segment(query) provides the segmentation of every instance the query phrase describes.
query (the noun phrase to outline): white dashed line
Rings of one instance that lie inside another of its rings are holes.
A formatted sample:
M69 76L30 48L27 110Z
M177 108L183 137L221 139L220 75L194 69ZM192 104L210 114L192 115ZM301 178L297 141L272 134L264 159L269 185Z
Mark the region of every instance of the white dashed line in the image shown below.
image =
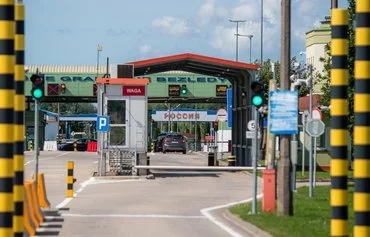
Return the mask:
M70 153L71 152L67 152L60 154L54 157L45 158L43 159L39 159L39 161L48 160L54 159L65 155ZM24 163L25 166L35 161L33 160L29 160L31 161L27 161L26 163Z

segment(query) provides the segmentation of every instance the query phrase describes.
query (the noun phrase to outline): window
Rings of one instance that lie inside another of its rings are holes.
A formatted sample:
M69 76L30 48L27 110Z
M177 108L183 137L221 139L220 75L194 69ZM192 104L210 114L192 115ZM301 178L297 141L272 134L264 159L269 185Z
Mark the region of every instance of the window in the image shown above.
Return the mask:
M110 145L118 146L122 146L126 145L126 101L124 100L108 100L107 106L107 110L110 121L110 130L109 137Z

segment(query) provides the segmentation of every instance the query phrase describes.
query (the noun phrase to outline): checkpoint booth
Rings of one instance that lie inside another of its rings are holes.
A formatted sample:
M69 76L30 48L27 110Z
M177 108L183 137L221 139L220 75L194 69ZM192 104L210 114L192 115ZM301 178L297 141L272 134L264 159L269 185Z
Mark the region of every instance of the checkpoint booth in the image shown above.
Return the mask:
M147 119L148 102L147 95L147 87L150 81L145 78L135 79L137 78L97 78L96 82L97 86L98 116L106 116L108 120L106 132L98 132L98 153L100 157L98 164L98 172L100 176L111 175L138 175L134 167L137 164L146 163L147 143L148 142Z

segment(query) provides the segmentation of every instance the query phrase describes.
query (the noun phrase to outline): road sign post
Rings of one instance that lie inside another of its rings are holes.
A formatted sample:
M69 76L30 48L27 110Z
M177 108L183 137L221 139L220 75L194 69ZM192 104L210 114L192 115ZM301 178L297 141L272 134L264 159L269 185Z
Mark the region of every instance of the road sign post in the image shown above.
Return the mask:
M314 158L309 160L309 177L310 182L309 189L309 197L313 197L313 187L315 186L316 180L316 157L317 159L316 150L316 139L324 133L325 129L325 124L319 119L313 119L307 122L306 129L307 133L312 137L314 137L314 147L313 151L314 151L313 157Z
M109 131L109 117L107 116L97 116L96 129L97 132L102 132L104 133ZM103 162L104 158L103 160L104 139L101 139L101 147L100 154L99 171L99 175L102 176L103 176L103 166L104 168Z

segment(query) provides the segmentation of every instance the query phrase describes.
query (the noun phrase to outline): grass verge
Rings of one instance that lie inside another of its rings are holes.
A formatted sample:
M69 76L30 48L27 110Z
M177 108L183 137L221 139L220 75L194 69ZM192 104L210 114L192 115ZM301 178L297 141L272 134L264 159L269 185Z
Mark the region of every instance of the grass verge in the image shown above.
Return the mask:
M251 215L251 204L237 205L229 209L232 213L266 231L276 237L313 237L311 236L319 237L330 236L330 219L331 215L330 198L330 186L317 186L314 190L314 194L313 198L308 198L308 187L299 188L297 192L294 195L294 202L293 204L294 216L276 216L275 214L267 213L260 213L257 215ZM349 184L349 210L353 210L353 186ZM353 211L349 211L349 231L351 237L354 216ZM261 201L257 210L261 211Z

